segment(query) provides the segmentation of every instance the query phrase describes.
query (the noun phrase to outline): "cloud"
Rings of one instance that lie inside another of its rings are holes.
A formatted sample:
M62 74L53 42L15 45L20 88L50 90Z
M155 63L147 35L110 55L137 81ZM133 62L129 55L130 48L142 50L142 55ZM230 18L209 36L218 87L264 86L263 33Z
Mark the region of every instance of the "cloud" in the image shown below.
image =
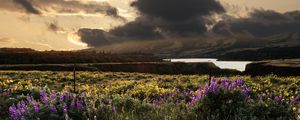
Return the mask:
M151 16L157 18L161 18L170 21L184 21L194 19L203 16L209 15L213 12L217 12L218 13L223 12L225 11L221 4L215 0L190 0L186 1L178 0L137 0L131 4L131 6L136 7L141 14Z
M33 3L29 3L31 2L27 0L14 0L14 2L22 6L26 11L26 12L34 14L41 14L40 11L35 8L32 4Z
M85 43L87 43L88 46L98 46L111 44L111 43L114 38L113 36L112 36L108 33L102 30L98 29L94 29L82 28L84 29L80 29L77 33L81 38L81 41Z
M83 2L75 0L4 0L6 1L1 1L0 9L4 9L9 11L18 12L26 12L32 14L41 14L46 15L49 13L60 14L58 13L71 14L82 14L80 13L89 14L99 14L97 13L104 14L110 16L122 18L118 15L118 10L115 8L111 6L106 2L92 2L94 1L87 2Z
M0 48L3 47L10 47L16 44L17 42L14 38L6 37L1 37L0 40Z
M0 41L3 45L3 43L7 43L11 42L11 38L3 37L4 38L0 38Z
M48 28L51 32L52 31L56 32L61 30L63 29L59 27L57 22L53 22L49 24L48 23Z
M198 36L203 34L207 32L208 28L206 26L211 23L209 17L214 14L224 13L225 11L221 4L215 0L189 0L185 1L181 0L138 0L131 3L131 6L134 7L138 10L139 14L135 21L130 22L122 26L117 27L107 32L100 30L83 30L86 32L79 32L83 42L87 42L88 46L99 46L106 45L104 41L111 41L115 42L114 40L108 39L105 35L113 36L117 39L123 39L117 42L135 41L156 40L166 39L172 37L183 37ZM91 38L88 41L87 38Z
M254 10L254 11L250 13L249 17L245 18L236 18L230 17L220 22L214 27L214 31L218 34L234 35L235 34L246 34L251 35L254 37L266 37L282 33L300 33L300 12L298 11L289 12L283 13L279 13L275 11L269 10Z
M162 38L162 35L159 33L160 32L155 30L159 28L156 26L149 20L149 22L145 22L148 20L144 19L146 20L138 20L131 22L128 23L122 26L117 27L109 31L111 32L108 33L115 35L119 37L124 38L135 40L149 40L158 39Z
M72 31L74 31L67 28L63 28L57 21L53 21L49 23L46 23L47 29L51 32L53 32L57 34L62 34L66 35L70 33Z

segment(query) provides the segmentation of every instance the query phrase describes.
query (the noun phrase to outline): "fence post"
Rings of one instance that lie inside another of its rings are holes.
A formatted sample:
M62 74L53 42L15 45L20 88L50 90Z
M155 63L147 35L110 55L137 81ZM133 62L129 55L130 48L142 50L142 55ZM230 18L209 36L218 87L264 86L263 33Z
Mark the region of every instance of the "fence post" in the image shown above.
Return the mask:
M76 93L76 64L74 64L73 68L74 66L73 71L73 92Z

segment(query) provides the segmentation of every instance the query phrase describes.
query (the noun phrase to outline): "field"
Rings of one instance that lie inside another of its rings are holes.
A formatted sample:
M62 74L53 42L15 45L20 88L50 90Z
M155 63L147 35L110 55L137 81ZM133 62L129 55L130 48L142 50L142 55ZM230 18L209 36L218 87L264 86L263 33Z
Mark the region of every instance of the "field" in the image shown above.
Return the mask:
M214 120L257 119L261 120L268 119L300 119L300 77L280 77L273 75L253 77L247 76L228 76L214 78L206 75L163 75L136 73L108 72L77 72L76 77L75 92L74 89L74 80L73 72L63 72L17 71L2 71L0 74L0 120L12 119L15 120L30 119L51 120L55 119L60 120L70 119L77 120L85 119L96 120L142 120L146 119L161 120L189 120L196 119L201 120L205 119Z

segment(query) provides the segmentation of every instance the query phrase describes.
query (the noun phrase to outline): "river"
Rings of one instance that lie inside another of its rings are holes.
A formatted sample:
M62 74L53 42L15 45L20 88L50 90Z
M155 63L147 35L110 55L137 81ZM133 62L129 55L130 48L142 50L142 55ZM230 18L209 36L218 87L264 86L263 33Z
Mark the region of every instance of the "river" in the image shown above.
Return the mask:
M250 61L218 61L217 59L205 58L182 58L178 59L176 58L174 59L165 59L163 60L174 62L182 62L189 63L206 62L211 62L215 64L217 66L223 69L235 69L241 71L245 71L246 65L252 62Z

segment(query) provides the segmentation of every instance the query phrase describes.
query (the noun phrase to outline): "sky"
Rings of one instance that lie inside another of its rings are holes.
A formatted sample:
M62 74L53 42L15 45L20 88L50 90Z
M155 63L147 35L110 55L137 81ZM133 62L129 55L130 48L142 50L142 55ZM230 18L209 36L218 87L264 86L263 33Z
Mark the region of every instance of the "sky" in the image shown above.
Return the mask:
M106 49L115 49L126 46L143 45L150 43L156 43L149 47L156 47L162 42L181 41L179 45L183 45L183 41L188 41L210 39L218 39L214 36L230 38L242 38L247 37L264 38L281 33L290 32L300 32L299 27L300 13L296 12L300 9L300 0L194 0L134 0L42 0L0 0L0 47L32 48L38 50L77 50L96 47L102 47ZM174 42L173 45L178 45Z

